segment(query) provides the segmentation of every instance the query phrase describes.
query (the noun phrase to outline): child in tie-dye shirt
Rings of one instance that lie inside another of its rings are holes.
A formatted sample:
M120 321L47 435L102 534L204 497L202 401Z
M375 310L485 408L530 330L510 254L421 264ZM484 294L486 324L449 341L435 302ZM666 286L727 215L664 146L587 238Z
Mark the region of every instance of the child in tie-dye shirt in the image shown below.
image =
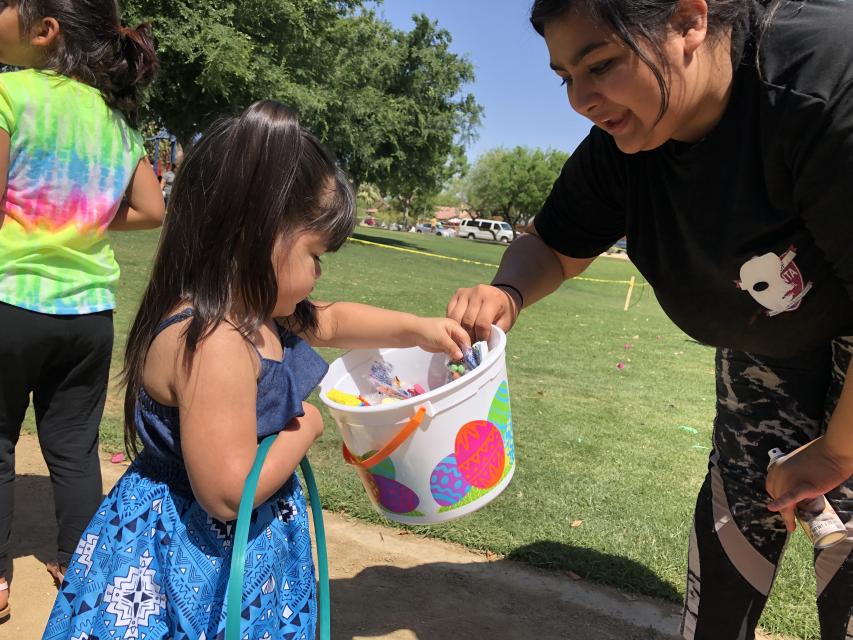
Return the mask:
M139 90L152 80L157 62L146 28L131 30L120 25L116 0L15 0L0 3L0 62L28 69L0 75L0 276L0 622L9 615L7 578L11 579L10 538L13 501L14 451L24 414L32 396L41 448L51 473L59 528L57 560L47 567L59 581L83 529L100 501L101 481L97 454L98 430L105 399L113 338L112 314L119 269L105 231L153 228L161 224L164 212L162 196L144 150L142 138L129 123L135 115Z

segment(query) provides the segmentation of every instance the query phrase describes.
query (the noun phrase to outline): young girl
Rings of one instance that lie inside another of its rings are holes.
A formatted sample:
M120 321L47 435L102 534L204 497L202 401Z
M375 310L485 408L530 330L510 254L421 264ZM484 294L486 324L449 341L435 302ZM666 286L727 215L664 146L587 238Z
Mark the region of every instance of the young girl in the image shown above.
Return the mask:
M818 612L823 640L853 639L853 342L853 76L853 3L830 0L535 0L530 19L547 44L551 66L565 86L571 107L595 124L585 141L573 152L529 233L508 248L493 285L459 290L447 312L482 335L493 322L509 329L522 309L556 290L564 280L579 275L599 254L625 235L631 260L653 286L661 306L681 329L701 342L716 346L716 416L707 476L698 497L689 548L688 577L682 627L684 640L750 640L759 621L794 522L793 508L799 501L825 494L848 528L848 540L815 552ZM793 454L767 472L769 450L778 447Z
M113 339L112 313L119 270L105 231L153 228L162 223L163 201L138 133L131 127L140 89L152 80L157 62L146 30L128 30L120 25L115 0L20 0L0 3L0 62L30 69L0 75L0 273L0 369L4 372L0 389L0 621L9 615L7 579L11 579L10 536L13 507L14 451L24 415L32 395L41 448L50 471L59 528L57 560L48 566L59 581L80 535L103 496L97 450L99 425L104 405Z
M145 447L100 507L80 541L46 629L43 640L116 637L188 639L218 638L223 631L233 529L242 490L262 436L278 434L261 471L249 537L243 604L241 638L314 638L316 613L315 584L305 500L294 470L323 427L318 410L302 401L323 377L328 366L307 344L339 347L416 346L461 358L460 344L469 344L465 332L454 320L428 319L351 303L318 304L307 301L320 273L320 255L339 248L354 226L353 194L345 177L315 138L301 128L294 113L279 103L259 101L238 117L217 121L186 157L178 173L152 276L128 339L126 358L126 440L133 451L138 437Z

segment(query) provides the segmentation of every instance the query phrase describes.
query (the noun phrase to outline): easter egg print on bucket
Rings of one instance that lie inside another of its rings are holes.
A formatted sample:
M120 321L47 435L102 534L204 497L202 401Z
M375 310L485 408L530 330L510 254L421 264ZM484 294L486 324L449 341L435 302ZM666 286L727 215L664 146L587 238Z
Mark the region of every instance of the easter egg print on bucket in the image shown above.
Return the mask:
M444 507L451 506L458 503L467 495L471 488L471 484L463 477L458 467L455 454L451 454L440 461L433 471L430 478L430 489L433 497L438 504Z
M503 381L499 387L495 395L490 408L488 416L488 421L492 423L498 428L501 433L508 460L511 466L515 460L515 454L512 424L512 419L508 386L507 382Z
M473 486L482 489L487 489L495 485L502 476L506 462L506 455L501 434L495 425L485 420L478 420L466 423L457 433L455 441L455 454L459 471L464 478Z
M400 514L404 514L414 511L418 506L420 501L417 495L409 488L397 481L380 475L372 475L373 481L378 489L379 495L379 503L390 512Z
M396 470L393 461L389 458L387 458L367 470L372 474L384 477L392 480L396 479ZM376 454L378 452L374 450L375 451L370 451L359 458L363 461Z

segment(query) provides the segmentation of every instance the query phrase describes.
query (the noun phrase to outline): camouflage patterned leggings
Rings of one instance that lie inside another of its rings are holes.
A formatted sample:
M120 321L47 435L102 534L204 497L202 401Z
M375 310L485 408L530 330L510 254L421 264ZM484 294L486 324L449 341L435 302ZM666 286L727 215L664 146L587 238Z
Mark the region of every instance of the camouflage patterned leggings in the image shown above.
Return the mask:
M822 433L838 399L853 349L853 337L836 339L831 347L810 356L781 360L718 348L716 359L717 406L709 471L698 497L690 543L687 591L681 631L685 640L751 640L771 587L788 538L782 518L765 507L769 500L765 487L768 451L776 446L787 452L810 441ZM815 553L817 598L822 640L853 640L853 477L827 497L847 526L850 534L845 542Z

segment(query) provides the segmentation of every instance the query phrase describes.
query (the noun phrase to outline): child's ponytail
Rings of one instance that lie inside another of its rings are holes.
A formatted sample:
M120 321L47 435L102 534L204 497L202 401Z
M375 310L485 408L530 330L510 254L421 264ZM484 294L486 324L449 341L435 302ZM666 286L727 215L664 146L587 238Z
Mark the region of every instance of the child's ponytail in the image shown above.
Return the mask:
M129 28L121 25L117 27L117 44L115 58L103 60L103 66L96 70L96 87L100 89L107 103L120 110L133 119L139 104L139 91L153 81L159 66L149 24L141 24L135 28ZM98 76L102 76L103 80L99 83Z
M60 24L60 34L46 55L43 67L93 86L101 92L108 105L121 111L135 125L142 89L152 81L159 67L148 24L129 29L120 23L117 0L18 0L18 8L25 32L30 32L41 18L52 17Z

